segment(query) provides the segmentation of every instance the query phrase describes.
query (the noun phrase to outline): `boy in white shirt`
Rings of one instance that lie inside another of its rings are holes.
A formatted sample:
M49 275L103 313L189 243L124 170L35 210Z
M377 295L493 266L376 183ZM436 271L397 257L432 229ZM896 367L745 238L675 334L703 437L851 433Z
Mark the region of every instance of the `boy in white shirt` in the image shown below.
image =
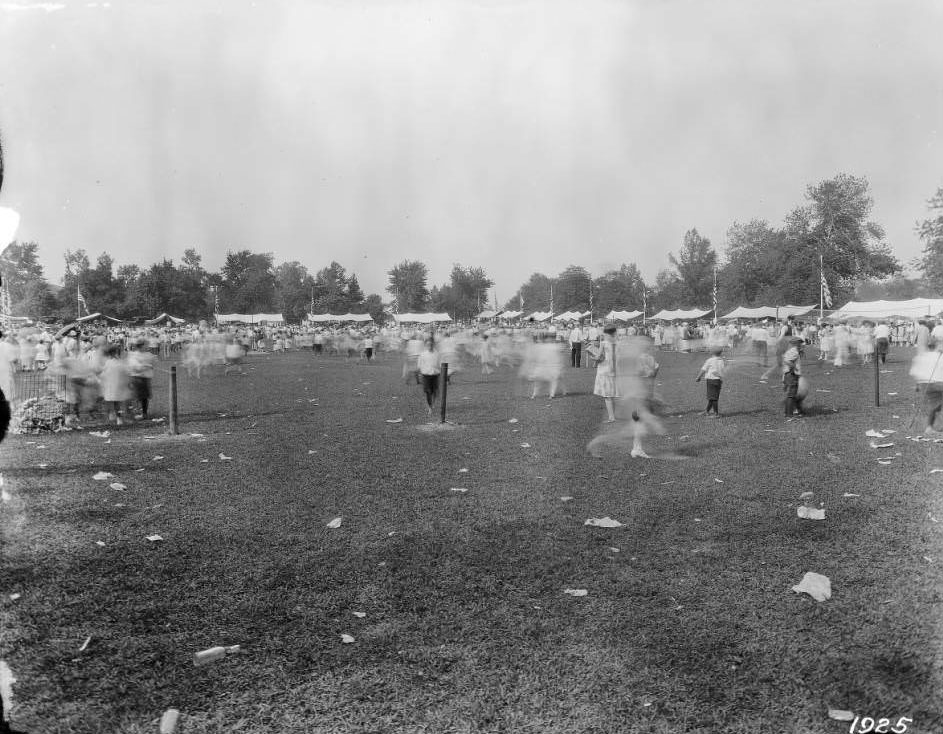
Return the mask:
M712 354L705 362L696 379L696 383L706 378L707 407L705 415L717 418L719 414L718 402L726 365L725 360L721 357L723 349L720 347L716 347L711 350Z

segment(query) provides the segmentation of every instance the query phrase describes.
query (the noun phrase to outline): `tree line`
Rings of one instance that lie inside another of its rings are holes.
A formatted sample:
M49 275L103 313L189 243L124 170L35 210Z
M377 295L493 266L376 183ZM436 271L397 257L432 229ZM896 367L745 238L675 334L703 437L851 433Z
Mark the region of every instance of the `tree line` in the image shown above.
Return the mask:
M716 287L719 312L741 305L817 305L822 273L835 307L850 299L905 298L943 294L943 186L927 201L929 216L915 225L924 253L911 264L921 275L904 278L902 265L892 254L881 225L869 219L874 205L866 178L841 174L806 189L805 202L788 213L780 225L761 220L733 223L727 230L723 260L711 241L692 227L651 284L645 281L635 263L627 263L595 277L583 266L571 265L553 277L535 271L500 308L526 311L591 311L599 316L613 309L645 310L650 314L662 308L711 308ZM399 262L388 271L387 301L378 294L364 295L356 275L335 261L313 274L297 260L276 265L272 254L247 250L229 251L219 272L207 272L196 249L187 249L179 265L168 258L144 268L132 264L115 268L112 256L102 252L93 265L84 249L65 252L65 273L61 286L52 286L45 280L36 242L14 243L6 249L0 265L14 315L66 321L76 317L80 292L88 309L125 319L149 318L163 312L189 319L210 318L214 312L281 312L289 322L299 323L307 313L368 313L376 320L386 311L445 311L457 320L470 319L493 304L488 297L494 282L482 267L454 264L447 283L429 287L427 265L417 260Z

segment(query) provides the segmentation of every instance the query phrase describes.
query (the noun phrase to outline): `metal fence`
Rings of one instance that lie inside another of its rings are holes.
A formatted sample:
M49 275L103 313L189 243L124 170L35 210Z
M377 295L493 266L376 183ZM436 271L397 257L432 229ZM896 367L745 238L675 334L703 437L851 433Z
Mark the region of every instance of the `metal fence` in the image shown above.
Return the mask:
M65 399L66 383L65 375L51 373L47 370L17 371L14 376L14 394L8 397L17 404L27 400L53 395L61 400Z

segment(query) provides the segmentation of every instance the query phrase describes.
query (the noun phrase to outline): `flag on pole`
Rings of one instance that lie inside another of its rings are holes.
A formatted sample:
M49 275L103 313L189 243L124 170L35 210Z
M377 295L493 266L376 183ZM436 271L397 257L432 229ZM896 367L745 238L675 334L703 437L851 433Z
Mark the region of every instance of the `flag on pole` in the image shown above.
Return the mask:
M825 277L824 272L821 272L821 285L824 304L829 308L832 308L832 299L829 287Z
M86 300L77 285L77 299L79 304L87 316L89 313L89 309L88 309Z
M524 301L523 296L521 291L519 291L519 310L522 311L524 310Z
M717 270L715 266L713 274L713 288L712 295L713 315L713 319L715 323L717 319L718 299L717 276Z
M219 314L219 301L218 290L213 294L215 295L214 304L214 314Z

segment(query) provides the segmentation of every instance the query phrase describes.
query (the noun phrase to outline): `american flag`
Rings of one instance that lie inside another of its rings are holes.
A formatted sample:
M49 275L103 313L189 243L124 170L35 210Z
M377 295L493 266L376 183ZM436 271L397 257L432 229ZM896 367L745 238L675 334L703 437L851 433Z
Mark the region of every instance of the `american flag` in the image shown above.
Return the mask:
M80 305L86 314L90 314L88 309L86 300L84 296L81 292L77 286L77 300Z
M824 304L829 308L833 307L832 306L832 299L829 287L823 271L821 274L821 285Z
M717 317L718 301L717 274L717 270L716 265L713 272L713 283L712 300L714 320L716 322Z

